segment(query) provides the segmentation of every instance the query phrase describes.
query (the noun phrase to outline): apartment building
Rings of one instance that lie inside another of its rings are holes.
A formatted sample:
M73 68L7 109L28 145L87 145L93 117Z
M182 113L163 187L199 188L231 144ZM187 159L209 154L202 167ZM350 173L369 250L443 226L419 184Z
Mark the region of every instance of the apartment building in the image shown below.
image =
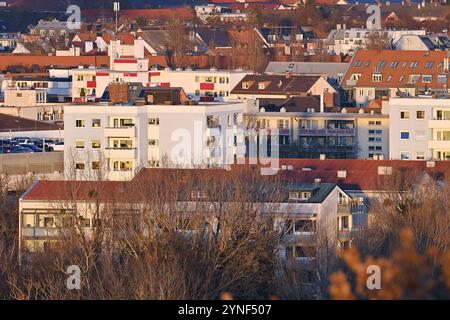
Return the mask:
M312 96L307 97L294 97L289 100L280 108L260 108L259 112L250 112L245 115L248 123L257 128L266 129L277 129L280 157L295 158L359 159L387 159L389 155L389 115L381 113L381 110L356 108L325 108L323 98Z
M404 50L400 51L390 50L358 50L351 60L350 65L343 78L341 85L345 92L346 100L350 103L354 104L358 107L367 107L372 100L408 95L413 96L429 91L436 92L447 92L448 82L449 59L447 51L420 51Z
M71 94L72 80L67 70L50 69L48 73L36 74L18 74L6 75L0 88L6 96L5 91L12 88L12 89L17 88L21 90L34 89L44 89L46 93L46 101L51 102L63 102L71 100ZM13 106L19 101L12 102L8 104L5 100L6 105Z
M121 44L121 40L111 40L109 50L110 60L110 64L109 68L97 68L93 66L86 67L82 66L72 70L72 102L98 102L110 82L138 82L145 86L149 86L150 82L150 75L148 69L148 59L144 59L144 49L142 44L142 40L136 40L134 45Z
M355 28L347 29L343 26L338 25L338 28L330 32L326 40L326 46L329 53L340 55L354 54L359 49L364 49L370 41L370 37L382 38L390 44L396 43L403 35L414 35L418 36L425 35L425 30L371 30L364 28Z
M206 209L211 217L211 225L217 223L210 206L217 201L217 195L211 194L211 190L201 189L201 184L196 176L199 170L193 169L144 169L139 172L133 180L125 182L111 181L36 181L19 200L19 222L20 246L22 252L32 252L44 250L62 234L68 226L68 221L75 216L80 218L83 226L82 230L89 236L101 223L101 218L114 217L115 212L132 204L133 210L129 210L143 215L152 210L151 205L140 196L145 195L146 184L157 183L159 177L168 177L175 174L181 182L188 181L190 186L182 184L175 190L167 190L175 193L178 204L191 214ZM332 240L339 239L336 249L350 246L354 230L358 227L353 221L353 216L361 213L361 206L336 184L330 183L322 183L319 179L311 183L305 183L300 180L288 181L284 173L280 173L282 181L280 186L283 196L275 203L253 202L255 209L273 218L274 227L278 228L283 236L280 248L280 257L303 263L313 262L318 252L316 245L319 237L326 237ZM234 168L230 170L216 169L207 169L200 172L208 174L209 179L230 182L230 192L233 192ZM181 227L180 232L190 231L189 226ZM227 209L227 200L223 198L223 207ZM186 198L179 198L180 194L185 194ZM195 190L188 187L196 185ZM258 186L249 186L255 188L255 193ZM91 197L95 192L96 198Z
M390 131L389 135L390 145L390 159L411 160L450 160L450 99L447 97L438 98L429 96L420 96L418 97L389 99L389 111Z
M208 102L221 102L230 100L230 91L250 72L239 70L221 70L214 68L206 70L178 69L174 70L167 68L163 70L151 70L150 74L152 86L163 86L182 87L188 96L195 101Z
M172 96L176 94L169 88L148 88L144 93L146 101L139 105L127 103L128 98L122 103L101 103L85 105L69 105L65 107L65 158L67 166L65 174L66 178L89 179L98 174L110 180L129 179L142 167L223 167L234 162L245 155L243 124L244 103L240 102L195 104L178 100L160 100L159 96Z

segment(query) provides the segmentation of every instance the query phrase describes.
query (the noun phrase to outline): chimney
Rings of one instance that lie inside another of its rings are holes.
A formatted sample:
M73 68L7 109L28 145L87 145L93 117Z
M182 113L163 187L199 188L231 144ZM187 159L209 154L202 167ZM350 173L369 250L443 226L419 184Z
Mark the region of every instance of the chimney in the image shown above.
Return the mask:
M325 160L326 158L326 154L320 154L320 160Z
M322 92L320 95L320 113L324 113L324 95Z
M291 77L291 73L289 72L285 72L285 77L286 79L290 79Z
M109 84L109 105L112 105L124 103L128 103L129 99L129 95L128 84L124 82L115 82Z

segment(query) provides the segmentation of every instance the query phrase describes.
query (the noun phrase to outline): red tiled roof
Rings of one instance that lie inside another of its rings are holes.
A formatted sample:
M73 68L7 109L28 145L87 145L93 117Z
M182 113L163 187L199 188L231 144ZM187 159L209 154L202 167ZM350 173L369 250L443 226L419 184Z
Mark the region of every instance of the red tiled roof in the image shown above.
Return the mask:
M450 161L434 161L434 167L428 167L427 161L375 160L339 160L331 159L327 160L311 159L280 159L279 163L281 170L277 176L262 176L266 179L279 178L285 181L303 183L312 183L319 179L324 183L335 183L345 190L362 191L372 191L383 190L383 183L387 181L398 172L405 172L410 173L412 177L420 177L420 174L425 172L436 178L450 178ZM90 201L99 199L103 201L122 201L125 193L130 201L133 201L129 197L137 193L135 188L158 180L172 178L180 183L173 187L172 192L177 193L177 189L194 180L196 176L201 176L222 181L229 179L233 182L236 175L242 177L255 171L248 169L259 170L258 166L234 165L231 170L217 169L142 169L132 181L125 182L117 181L48 181L42 180L37 182L22 196L22 200L65 200ZM379 167L392 167L392 175L379 175ZM338 177L338 171L346 171L346 177ZM293 169L283 170L283 166L291 165Z
M446 161L436 161L434 167L427 167L427 161L378 160L360 160L338 159L328 159L324 160L316 159L280 159L280 166L289 165L293 166L292 170L285 171L285 174L296 180L303 182L314 182L315 179L321 179L321 182L330 183L335 183L347 190L379 190L383 182L387 180L392 175L379 175L379 167L391 167L393 176L396 172L409 170L412 175L418 175L423 172L434 174L450 176L450 162ZM338 177L338 171L346 171L346 177L342 178Z
M133 9L125 10L121 11L121 15L126 16L131 19L135 19L139 17L144 17L148 19L169 19L173 17L180 19L191 19L194 17L194 13L193 9L185 7L179 7L177 8L171 8L149 9Z
M350 80L353 74L361 74L360 78L353 87L391 88L419 87L423 89L426 85L429 89L444 89L444 83L438 83L438 75L444 74L444 59L448 56L446 51L393 50L392 50L358 50L352 60L346 73L343 78L342 82L343 86L348 86L347 81ZM382 81L378 82L374 81L372 75L379 72L382 76ZM421 76L415 84L410 84L410 76L415 75ZM422 75L431 75L433 80L429 83L423 82Z

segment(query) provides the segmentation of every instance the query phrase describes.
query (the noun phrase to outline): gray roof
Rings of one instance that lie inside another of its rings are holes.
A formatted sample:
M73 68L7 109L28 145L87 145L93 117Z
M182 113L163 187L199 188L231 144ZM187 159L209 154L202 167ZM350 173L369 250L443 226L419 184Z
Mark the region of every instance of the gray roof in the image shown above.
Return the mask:
M311 203L321 203L324 201L337 185L334 183L296 183L290 187L290 191L299 191L312 192L311 197L307 200L302 202Z
M141 38L160 55L165 55L168 47L170 47L170 38L168 30L144 30L140 35ZM188 50L193 52L197 46L197 52L201 53L201 52L205 53L207 51L207 47L197 38L191 39L189 35L186 35L186 45Z
M35 25L34 29L39 30L68 30L66 21L62 21L56 20L48 21L40 20L36 26Z
M319 62L269 62L269 63L265 71L267 73L278 74L282 74L286 72L289 72L293 74L306 75L321 75L325 77L332 78L337 78L345 73L348 67L348 63Z
M197 36L199 36L206 46L213 44L217 47L225 48L227 47L231 47L231 44L229 36L227 31L218 29L199 28L192 31L196 32Z

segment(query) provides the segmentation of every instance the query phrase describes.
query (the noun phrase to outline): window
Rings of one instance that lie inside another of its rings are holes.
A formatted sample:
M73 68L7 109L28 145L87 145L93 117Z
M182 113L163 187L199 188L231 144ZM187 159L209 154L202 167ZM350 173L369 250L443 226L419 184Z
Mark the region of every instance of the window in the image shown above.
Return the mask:
M344 230L349 228L349 216L342 216L341 218L340 216L341 222L341 230Z
M195 96L200 96L200 90L195 90Z
M420 79L420 75L411 75L410 78L410 83L414 84L418 82Z
M419 62L417 61L413 61L412 63L411 61L410 68L417 68L419 64Z
M434 64L434 62L430 61L428 62L427 63L426 61L425 68L432 68Z
M442 84L446 83L447 79L447 76L445 75L438 75L438 83Z
M357 60L354 65L354 67L360 67L362 65L362 61L361 60Z
M149 146L155 147L153 146L159 146L159 139L149 139Z
M376 73L372 75L372 78L373 82L381 82L382 80L382 74Z
M158 126L159 124L159 118L150 118L149 121L149 125L152 126Z
M390 65L391 68L396 68L398 66L399 62L397 61L392 61Z
M424 152L418 151L416 153L416 159L419 160L425 160L425 156Z
M409 152L400 152L400 159L403 160L411 160L411 158Z
M316 220L311 220L301 219L299 220L292 220L287 222L291 225L289 225L289 233L311 232L317 231L316 230Z
M377 67L380 68L384 68L385 67L387 62L385 61L387 60L383 60L379 62Z
M80 224L82 228L90 228L91 226L91 222L89 218L86 218L80 217Z
M85 164L81 162L78 162L75 164L76 170L84 170L85 168Z
M95 148L96 149L101 147L100 140L92 140L92 148Z
M196 83L200 82L200 77L199 76L195 76L195 81Z
M432 75L423 75L422 78L422 82L427 83L431 83L432 81Z
M381 125L381 121L376 121L375 124L377 125Z
M101 127L101 120L99 119L92 119L92 127L97 128Z
M248 82L243 82L242 85L242 89L249 89L250 86Z
M400 114L400 118L403 119L409 119L409 112L407 111L401 111Z
M386 80L388 82L390 82L392 80L392 76L390 75L389 75Z
M79 128L84 128L85 126L85 121L83 120L76 120L76 127Z
M400 134L400 139L403 140L409 140L409 132L407 131L402 131Z
M149 163L149 167L154 168L158 168L159 166L159 161L157 160L150 160Z
M81 149L85 147L85 141L83 140L76 140L75 143L76 148L77 148Z
M402 75L401 77L400 75L399 82L403 82L404 80L404 76Z
M425 111L421 110L418 110L416 113L417 120L418 119L424 119L425 117Z
M92 164L92 170L99 170L100 168L100 162L98 161L93 161Z
M311 192L292 191L291 191L289 193L289 198L292 200L308 200L311 196Z

